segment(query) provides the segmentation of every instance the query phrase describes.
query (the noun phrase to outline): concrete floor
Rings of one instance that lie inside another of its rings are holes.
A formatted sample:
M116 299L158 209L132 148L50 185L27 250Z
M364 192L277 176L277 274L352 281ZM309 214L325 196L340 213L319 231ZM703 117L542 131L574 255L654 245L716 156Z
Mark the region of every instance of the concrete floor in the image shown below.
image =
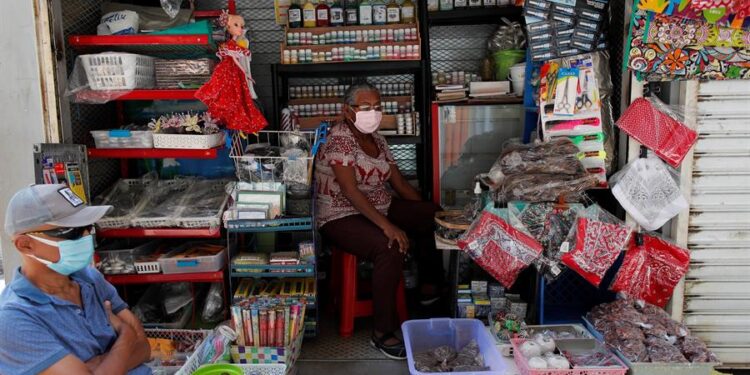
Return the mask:
M378 360L364 360L344 361L322 360L299 360L297 363L297 375L379 375L383 374L394 375L408 375L409 373L406 361Z

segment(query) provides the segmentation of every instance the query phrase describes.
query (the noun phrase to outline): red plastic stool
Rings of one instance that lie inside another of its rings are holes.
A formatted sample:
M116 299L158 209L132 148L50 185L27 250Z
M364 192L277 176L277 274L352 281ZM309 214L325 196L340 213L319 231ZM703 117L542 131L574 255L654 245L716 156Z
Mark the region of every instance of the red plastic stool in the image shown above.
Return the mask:
M342 337L349 337L354 333L354 318L370 316L373 314L373 307L372 300L357 300L357 287L358 283L357 272L357 257L349 253L333 248L332 280L333 288L339 287L339 298L337 302L340 314L339 335ZM406 305L405 288L403 275L399 282L396 295L397 303L397 312L401 323L409 318Z

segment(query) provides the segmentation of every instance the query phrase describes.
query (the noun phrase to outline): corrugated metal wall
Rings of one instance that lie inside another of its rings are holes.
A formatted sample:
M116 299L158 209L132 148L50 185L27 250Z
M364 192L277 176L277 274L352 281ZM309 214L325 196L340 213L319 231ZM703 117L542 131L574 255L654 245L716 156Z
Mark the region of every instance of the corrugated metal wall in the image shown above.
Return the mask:
M688 244L692 254L691 267L686 279L684 314L685 321L696 334L704 339L724 363L750 365L750 85L745 81L715 81L700 84L697 102L699 139L694 151L693 172Z

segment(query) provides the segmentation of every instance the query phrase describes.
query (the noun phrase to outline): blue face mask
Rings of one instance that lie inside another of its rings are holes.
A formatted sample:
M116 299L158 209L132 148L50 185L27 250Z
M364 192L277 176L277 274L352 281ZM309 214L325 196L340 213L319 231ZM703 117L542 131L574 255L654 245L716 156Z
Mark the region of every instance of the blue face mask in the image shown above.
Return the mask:
M57 242L31 235L28 235L42 243L59 248L60 260L55 263L30 255L56 272L66 276L81 270L92 263L94 252L94 240L92 235L87 235L75 240L68 240Z

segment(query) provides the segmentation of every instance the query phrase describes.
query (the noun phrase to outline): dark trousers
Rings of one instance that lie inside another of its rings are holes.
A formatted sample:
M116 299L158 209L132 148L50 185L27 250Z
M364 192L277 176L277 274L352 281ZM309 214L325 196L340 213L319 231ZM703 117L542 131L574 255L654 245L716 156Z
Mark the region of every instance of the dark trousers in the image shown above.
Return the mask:
M366 260L372 262L374 267L372 281L375 330L384 333L396 331L399 327L396 306L396 289L403 274L404 255L399 253L398 244L394 242L389 249L388 240L383 231L363 215L354 215L326 223L319 229L327 243L335 246L339 249L357 256L359 260ZM389 220L410 236L410 252L417 260L421 283L439 285L443 282L442 253L435 250L434 235L434 215L437 208L432 202L403 200L394 198L387 215Z

